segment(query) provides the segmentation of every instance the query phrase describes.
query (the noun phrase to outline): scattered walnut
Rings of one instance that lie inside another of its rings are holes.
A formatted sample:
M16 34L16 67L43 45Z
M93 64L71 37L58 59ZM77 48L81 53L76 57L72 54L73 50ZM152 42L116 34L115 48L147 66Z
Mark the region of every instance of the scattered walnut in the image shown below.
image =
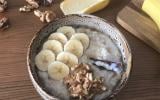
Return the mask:
M104 82L103 78L95 79L93 78L93 74L91 70L90 66L89 66L86 64L80 64L76 66L75 69L73 69L69 76L64 79L64 83L67 85L69 92L71 96L71 97L76 98L78 98L80 100L88 100L92 98L93 98L93 96L97 94L107 90L107 88L105 85L104 87L103 80Z
M53 0L27 0L25 1L29 4L20 8L19 9L20 12L29 12L33 10L35 11L34 12L35 16L39 17L40 21L49 23L50 22L54 19L56 18L56 14L54 12L50 11L41 12L40 10L34 10L35 9L39 8L39 6L44 5L46 6L52 4L53 2Z
M40 10L35 10L34 12L35 16L39 17L42 22L47 22L47 23L51 22L55 17L56 19L56 14L54 12L50 11L41 12Z
M20 12L29 12L33 10L34 9L39 8L39 0L26 0L26 1L28 4L20 8L19 9Z
M34 9L36 8L31 5L27 5L25 6L24 6L20 8L19 9L20 12L29 12L33 10Z
M45 22L45 18L46 14L44 13L43 12L40 18L40 21Z
M45 17L45 13L40 11L41 10L34 10L34 15L40 18L40 19L43 23L45 19L44 15Z
M8 18L2 15L0 15L0 29L3 30L7 29L9 26Z
M3 12L7 7L7 1L5 0L0 0L0 12Z
M45 11L46 15L46 22L48 22L48 23L52 21L52 20L56 18L56 14L51 11Z
M38 8L39 6L39 0L26 0L26 2L35 8Z
M40 17L42 16L42 12L39 10L34 10L34 12L35 16Z

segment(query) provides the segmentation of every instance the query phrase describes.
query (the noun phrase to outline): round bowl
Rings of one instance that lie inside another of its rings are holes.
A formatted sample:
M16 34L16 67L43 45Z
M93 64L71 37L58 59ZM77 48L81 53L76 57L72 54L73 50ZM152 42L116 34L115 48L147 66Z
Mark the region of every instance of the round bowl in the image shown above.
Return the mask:
M97 30L108 35L116 44L120 50L121 54L122 54L122 58L124 65L124 72L121 79L117 84L110 95L105 99L108 99L114 97L125 85L129 77L129 76L131 69L132 57L130 48L126 40L119 30L114 26L107 21L98 17L90 15L77 15L73 14L75 15L68 15L61 18L55 20L51 22L41 29L33 38L29 46L27 56L27 63L29 75L34 86L37 91L41 96L43 99L48 100L52 100L59 99L50 94L49 91L48 91L44 88L42 83L39 80L39 78L37 72L38 69L35 67L35 63L34 60L36 55L40 50L41 46L49 35L53 32L59 27L66 25L75 26L86 26Z

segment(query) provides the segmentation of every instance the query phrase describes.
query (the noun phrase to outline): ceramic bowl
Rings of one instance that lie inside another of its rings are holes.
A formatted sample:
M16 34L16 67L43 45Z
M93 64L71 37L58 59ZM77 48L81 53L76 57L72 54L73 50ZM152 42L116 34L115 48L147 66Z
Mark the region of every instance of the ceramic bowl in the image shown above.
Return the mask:
M98 17L90 15L68 15L61 18L55 20L51 22L42 28L33 38L29 46L28 50L27 59L27 63L29 75L34 86L37 91L41 96L43 99L48 100L52 100L59 99L50 94L49 91L46 90L43 85L39 80L39 78L37 72L38 69L36 68L34 60L36 55L40 50L42 45L48 36L58 28L65 25L76 26L86 26L97 30L108 35L116 44L119 48L122 55L123 61L125 66L124 67L125 72L124 72L120 81L116 86L111 94L106 99L112 98L114 96L124 87L129 77L131 66L132 57L130 48L126 40L120 31L114 26L107 21Z

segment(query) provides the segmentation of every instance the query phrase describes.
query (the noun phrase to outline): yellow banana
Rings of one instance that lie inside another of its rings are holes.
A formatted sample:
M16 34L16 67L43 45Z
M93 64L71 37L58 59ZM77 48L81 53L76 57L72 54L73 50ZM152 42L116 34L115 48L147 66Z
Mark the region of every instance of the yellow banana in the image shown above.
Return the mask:
M157 25L160 31L160 0L144 0L144 2L142 6L142 10L148 14L155 22Z

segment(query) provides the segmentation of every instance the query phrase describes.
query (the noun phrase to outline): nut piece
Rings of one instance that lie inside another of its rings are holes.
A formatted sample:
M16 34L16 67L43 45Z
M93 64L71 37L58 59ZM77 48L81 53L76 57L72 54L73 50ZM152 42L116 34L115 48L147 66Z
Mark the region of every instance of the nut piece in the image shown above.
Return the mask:
M91 70L90 66L89 66L86 64L80 64L76 66L75 69L73 69L69 76L64 79L64 82L67 86L71 97L76 98L78 98L80 100L88 100L93 98L93 96L97 94L107 90L107 88L103 83L104 79L103 78L93 79L93 74Z
M35 16L39 17L40 19L40 21L49 23L50 22L55 18L56 18L56 14L54 12L50 11L41 12L40 10L35 10L34 12Z
M29 12L33 10L34 9L39 8L39 0L26 0L27 3L28 1L28 5L26 5L20 8L19 9L20 12Z
M46 14L44 13L43 12L40 18L40 21L45 22L45 18Z
M8 18L6 17L1 15L0 18L0 29L3 30L7 29L9 27L8 23L9 25Z
M3 12L7 7L7 1L5 0L0 0L0 12Z
M46 22L50 23L48 22L51 22L55 17L56 19L56 14L51 11L45 11L46 15Z
M27 4L28 3L35 8L38 8L39 6L39 0L26 0Z
M34 10L34 12L35 16L40 17L42 16L42 12L39 10Z
M25 6L24 6L20 8L19 9L20 12L29 12L33 10L34 9L36 8L31 5L27 5Z

